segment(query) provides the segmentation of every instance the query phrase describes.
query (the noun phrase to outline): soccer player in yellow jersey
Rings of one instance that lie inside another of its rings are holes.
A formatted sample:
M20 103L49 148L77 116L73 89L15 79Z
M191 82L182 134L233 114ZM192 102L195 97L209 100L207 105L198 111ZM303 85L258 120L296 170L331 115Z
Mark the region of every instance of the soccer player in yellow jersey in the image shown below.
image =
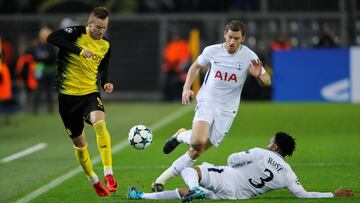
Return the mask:
M98 87L98 82L107 94L113 92L113 85L108 78L108 67L110 55L110 44L104 37L107 30L109 20L107 8L103 7L98 7L93 9L88 20L88 26L75 26L56 31L49 35L47 41L59 48L56 81L56 88L58 92L59 107L59 111L68 135L72 139L76 157L93 186L96 192L100 196L110 196L109 191L116 191L118 187L112 171L112 160L110 135L106 127L104 108ZM86 136L84 132L84 121L92 125L96 135L97 144L103 164L105 181L107 190L102 184L98 177L93 170L89 153L87 149L87 143Z

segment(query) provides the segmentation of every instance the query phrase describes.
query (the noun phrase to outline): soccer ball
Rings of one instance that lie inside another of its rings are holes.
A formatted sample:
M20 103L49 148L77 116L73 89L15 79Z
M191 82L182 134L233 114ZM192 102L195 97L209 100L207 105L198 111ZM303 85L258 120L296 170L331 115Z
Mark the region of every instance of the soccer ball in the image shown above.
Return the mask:
M136 149L141 150L145 149L146 148L151 144L152 140L152 132L150 128L146 126L142 125L134 125L130 130L128 135L128 139L129 145L130 145Z

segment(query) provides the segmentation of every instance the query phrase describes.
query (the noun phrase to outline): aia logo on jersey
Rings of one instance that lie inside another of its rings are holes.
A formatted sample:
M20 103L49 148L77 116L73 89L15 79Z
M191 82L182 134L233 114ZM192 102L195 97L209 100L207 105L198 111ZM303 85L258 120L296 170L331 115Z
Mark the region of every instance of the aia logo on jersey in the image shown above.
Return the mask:
M230 82L232 81L237 82L237 78L236 74L233 73L231 74L227 72L222 72L218 70L215 74L214 78L217 78L223 81L227 81Z

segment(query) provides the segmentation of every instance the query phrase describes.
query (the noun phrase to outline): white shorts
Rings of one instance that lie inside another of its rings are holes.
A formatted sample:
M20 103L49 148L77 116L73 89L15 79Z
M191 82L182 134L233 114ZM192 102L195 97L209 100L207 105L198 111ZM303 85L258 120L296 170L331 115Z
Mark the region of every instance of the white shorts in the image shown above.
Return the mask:
M231 112L223 111L220 110L215 108L214 105L208 103L202 102L201 102L196 105L195 111L195 115L193 121L193 122L200 121L205 121L209 123L210 125L209 141L216 147L219 145L230 129L231 126L236 114Z
M200 186L206 189L205 192L207 200L208 199L226 199L233 200L237 199L236 194L235 196L234 191L236 191L235 185L231 181L232 179L228 177L226 171L224 171L224 167L215 166L211 164L204 162L199 166L201 171L201 176Z

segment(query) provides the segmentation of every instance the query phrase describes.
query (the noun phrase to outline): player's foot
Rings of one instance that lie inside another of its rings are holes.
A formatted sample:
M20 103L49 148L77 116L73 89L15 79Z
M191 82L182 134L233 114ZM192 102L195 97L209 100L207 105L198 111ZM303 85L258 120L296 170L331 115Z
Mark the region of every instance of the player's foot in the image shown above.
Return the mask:
M154 183L156 182L152 183L152 184L151 188L152 192L160 192L164 190L164 185L160 183Z
M104 187L100 181L96 182L98 183L93 184L93 187L98 195L99 196L110 196L110 194L108 190Z
M199 187L195 187L191 189L186 195L181 198L182 202L190 202L194 199L201 199L205 198L205 192L201 189Z
M186 129L182 128L180 129L166 141L163 148L163 152L166 154L168 154L174 150L180 143L177 139L177 136L182 132L186 131Z
M116 181L113 175L111 174L109 174L105 176L105 182L110 192L114 192L118 190L117 182Z
M128 189L128 199L141 199L144 193L138 190L134 187L133 186L129 186Z

